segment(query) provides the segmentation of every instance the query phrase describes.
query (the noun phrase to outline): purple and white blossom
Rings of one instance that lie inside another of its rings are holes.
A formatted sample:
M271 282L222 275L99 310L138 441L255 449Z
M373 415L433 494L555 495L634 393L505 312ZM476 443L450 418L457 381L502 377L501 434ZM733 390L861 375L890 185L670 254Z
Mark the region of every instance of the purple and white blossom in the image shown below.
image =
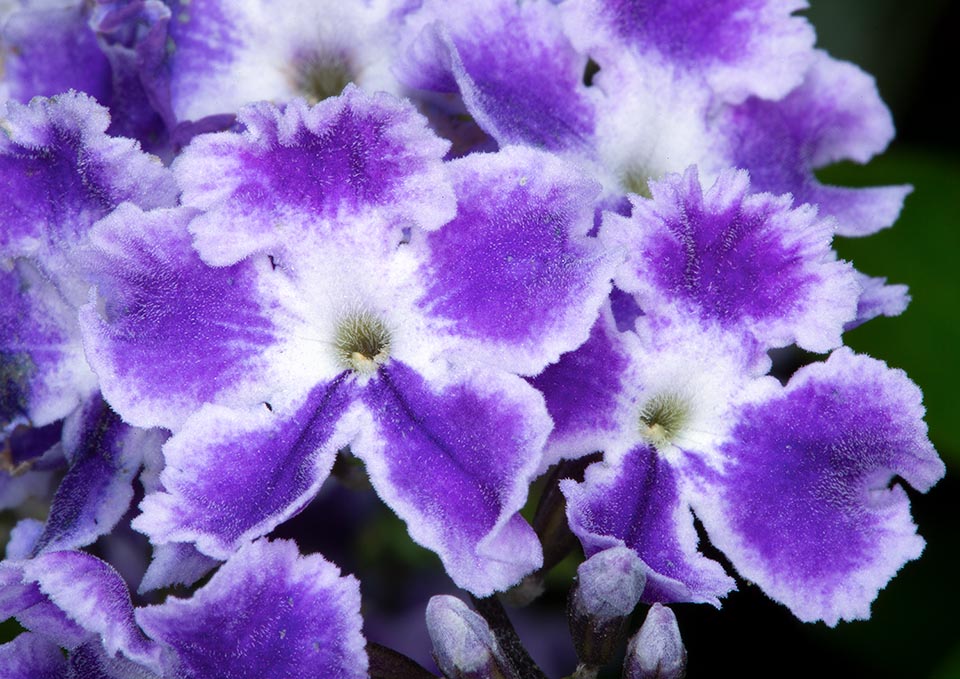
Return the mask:
M474 595L475 614L456 598L433 597L425 613L438 664L446 675L540 676L494 595L530 598L577 537L586 556L567 613L582 676L596 675L625 645L628 618L639 600L653 605L628 650L623 676L683 675L686 657L670 603L713 603L737 588L733 574L701 552L695 520L736 571L804 621L865 619L880 589L923 548L900 480L925 493L945 471L925 432L920 392L904 373L843 346L845 332L876 317L900 315L910 300L906 287L860 273L833 251L833 236L867 236L895 222L910 186L848 188L823 185L814 172L837 161L866 162L891 142L893 122L869 75L816 49L803 0L463 0L322 0L0 0L0 303L0 508L18 512L0 569L0 620L14 616L26 632L0 647L0 675L16 677L364 677L410 660L363 639L358 582L318 554L302 556L296 542L266 536L286 530L342 466L361 462L376 496L405 523L410 539L435 553L453 583ZM771 376L771 350L793 347L826 355L780 381ZM550 469L532 527L521 515L535 480Z

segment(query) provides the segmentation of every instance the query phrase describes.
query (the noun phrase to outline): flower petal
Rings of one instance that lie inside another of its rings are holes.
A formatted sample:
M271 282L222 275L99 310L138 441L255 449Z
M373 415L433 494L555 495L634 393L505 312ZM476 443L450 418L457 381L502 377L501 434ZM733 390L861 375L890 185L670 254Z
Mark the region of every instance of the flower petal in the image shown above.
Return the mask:
M632 52L649 62L662 63L664 67L685 75L701 78L725 101L738 102L752 94L773 100L781 97L799 83L810 58L815 36L808 21L791 13L808 5L804 0L715 0L707 4L694 0L588 0L565 5L567 29L578 48L591 54L603 69L615 64L625 52Z
M3 669L2 679L62 679L66 674L66 659L58 646L35 633L22 633L10 642L0 646L0 665Z
M791 192L796 202L817 205L821 216L833 216L837 222L836 233L846 236L865 236L891 225L897 217L910 187L898 186L852 189L824 186L816 180L813 170L843 159L863 163L886 148L894 134L892 118L879 96L873 79L852 64L838 61L819 51L802 84L780 101L773 102L751 99L726 111L719 117L715 134L721 139L728 165L748 170L754 190L779 194Z
M79 244L92 224L122 202L130 201L146 209L174 204L177 193L171 174L155 157L142 153L137 143L129 139L108 137L105 132L109 122L108 112L88 96L69 92L50 99L36 98L26 107L11 101L0 121L6 133L0 136L0 186L7 197L0 205L0 221L5 225L0 234L0 251L6 255L31 255L44 257L58 254L64 246Z
M534 532L518 513L524 504L528 488L540 464L540 456L550 425L541 397L518 377L476 369L427 379L396 360L381 368L377 377L369 382L362 396L372 422L350 447L365 463L372 482L380 497L406 522L412 539L438 553L453 581L479 597L506 589L542 564L542 551Z
M652 320L697 318L705 325L718 325L728 332L753 336L761 344L760 351L794 342L811 351L825 351L840 344L843 326L854 318L860 289L850 264L838 262L831 248L832 223L816 219L816 211L808 206L793 208L789 196L776 197L769 194L748 195L749 180L745 172L724 171L710 190L703 192L695 169L690 167L682 178L675 175L651 184L653 200L637 198L630 219L608 214L600 238L625 247L628 260L616 276L616 286L637 295L638 304Z
M561 488L567 499L567 513L571 528L580 540L588 556L618 545L625 545L637 553L647 568L647 583L640 600L650 603L705 602L719 607L719 598L735 588L734 581L725 574L721 566L698 552L693 517L683 489L683 478L652 446L639 445L613 463L601 462L588 467L583 484L568 480L561 481Z
M400 62L401 78L413 87L446 91L457 88L468 111L483 130L495 138L500 145L523 144L552 151L586 151L593 132L593 109L582 79L587 59L573 48L563 32L557 7L547 2L516 3L512 0L428 4L416 18L428 23L411 47L406 60Z
M126 203L97 225L92 235L93 249L85 262L97 284L100 300L81 309L81 322L88 354L99 377L104 395L126 421L142 427L161 426L176 430L201 404L239 394L249 395L252 386L264 382L271 361L263 354L269 350L279 351L280 333L268 311L277 305L263 272L271 269L266 259L222 268L208 267L194 252L186 225L196 212L182 208L144 212Z
M132 527L148 535L154 543L195 542L200 551L215 558L226 559L244 543L261 536L301 510L312 499L331 469L337 450L350 442L357 428L345 414L354 396L345 374L330 382L317 385L301 402L284 406L263 404L255 410L236 411L213 405L203 407L164 447L166 466L160 477L165 490L148 495L141 504L142 514L134 519Z
M927 438L920 391L901 371L888 369L882 362L842 349L835 351L826 363L811 365L797 372L785 389L770 389L766 396L740 407L732 437L721 451L729 460L725 473L716 479L711 490L699 495L694 506L711 539L727 555L739 572L804 621L824 620L831 627L841 620L866 618L875 595L906 562L918 557L924 545L910 517L906 493L900 485L889 486L894 474L924 492L944 474L944 466Z
M427 313L449 324L451 333L456 334L456 360L479 360L512 372L535 375L548 363L585 341L600 304L610 291L610 277L619 259L586 235L591 226L597 186L573 167L551 155L521 147L511 147L494 154L477 154L449 163L459 202L456 219L412 245L423 249L424 268L420 275L428 289L421 303Z
M338 569L318 554L301 557L294 542L260 540L244 547L189 599L168 598L163 604L137 610L137 620L151 637L171 647L177 655L176 676L185 679L212 679L232 677L259 677L273 679L304 675L356 679L366 678L368 663L361 628L359 583L351 576L341 577Z
M90 400L64 426L64 448L71 465L53 500L45 527L33 548L34 555L42 552L75 549L89 545L112 530L126 512L134 495L133 480L138 471L147 448L159 449L165 437L163 432L136 429L126 425L98 396Z
M440 163L449 144L434 135L412 105L384 93L369 95L349 85L342 95L309 107L301 100L294 100L282 110L267 103L243 108L238 119L247 128L243 134L225 133L197 137L178 159L173 168L184 191L183 203L206 211L192 225L198 251L207 262L221 266L235 263L256 251L297 259L309 246L322 247L322 239L353 222L362 225L370 247L396 248L405 227L437 228L454 216L455 200Z

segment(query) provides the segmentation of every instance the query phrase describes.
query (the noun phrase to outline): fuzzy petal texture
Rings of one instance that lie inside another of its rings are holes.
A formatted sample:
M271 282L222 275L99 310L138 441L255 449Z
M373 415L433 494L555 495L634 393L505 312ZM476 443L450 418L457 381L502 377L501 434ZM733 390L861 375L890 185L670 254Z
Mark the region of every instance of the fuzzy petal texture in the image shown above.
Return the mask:
M637 303L653 321L697 319L706 326L718 326L728 333L749 336L759 342L759 352L795 342L806 350L824 352L840 344L844 324L855 318L860 288L851 265L838 261L831 247L832 223L817 219L815 210L807 206L794 209L789 196L749 195L749 178L745 172L725 171L708 191L702 189L695 168L690 168L682 177L674 175L650 185L653 199L636 198L630 219L608 213L600 238L627 250L627 261L614 280L619 288L637 295Z
M434 135L412 105L384 93L370 95L350 86L340 95L309 108L303 100L294 100L282 109L265 102L242 109L239 118L246 131L197 137L176 161L175 172L184 191L183 203L206 212L191 225L201 257L217 266L232 264L257 251L296 259L305 250L318 246L345 221L368 223L370 248L394 248L402 238L404 227L437 228L449 220L455 212L455 199L440 162L449 144Z
M405 364L395 361L387 365L369 383L361 396L371 421L351 448L365 463L372 482L380 497L405 521L412 539L437 553L455 584L480 597L511 586L542 564L542 550L535 533L518 513L525 503L529 485L536 476L550 423L540 395L517 377L477 369L460 371L427 380Z
M874 80L854 65L832 59L819 51L802 84L780 101L771 102L753 98L719 115L715 131L728 165L746 169L750 174L753 190L780 194L790 192L796 202L817 205L820 216L835 218L837 235L865 236L891 225L900 213L904 199L912 189L908 186L871 187L855 189L821 185L814 176L814 169L843 160L865 163L888 145L894 133L891 115L879 96Z
M574 49L563 32L558 9L546 0L518 3L511 0L490 2L427 3L417 16L418 21L427 22L399 66L401 78L412 87L440 92L458 91L466 109L484 131L491 135L500 145L523 144L556 152L588 152L594 128L593 109L589 94L582 81L587 58Z
M8 643L0 645L0 679L63 679L66 675L66 659L57 645L34 633L23 633Z
M621 428L622 393L626 390L623 383L637 379L630 357L643 351L634 333L621 333L617 330L611 309L605 305L586 342L574 351L568 352L529 382L545 396L548 410L554 422L546 453L547 460L552 463L564 458L573 459L606 449L610 438L616 436Z
M204 263L192 248L187 225L196 212L182 208L144 212L127 203L96 225L85 264L97 286L97 297L80 311L87 353L98 374L105 397L129 423L144 427L180 428L187 417L206 402L243 398L266 379L268 360L263 355L270 350L279 351L280 333L269 313L276 303L267 260L243 262L229 267L213 268Z
M261 540L241 548L210 580L189 599L168 598L163 604L137 610L137 621L150 636L173 649L177 659L170 674L184 679L279 679L295 676L313 676L334 679L362 679L367 676L367 658L361 628L359 583L351 576L342 577L338 569L318 554L301 557L294 542Z
M812 26L803 18L791 14L808 6L804 0L718 0L705 4L696 0L586 0L565 5L567 28L575 45L595 58L602 69L615 64L625 51L689 78L701 79L718 97L730 102L738 102L750 95L771 99L780 98L799 83L810 60L815 37Z
M420 303L426 313L444 322L456 339L454 350L458 360L477 360L519 374L536 374L548 363L585 341L600 305L609 293L611 277L619 259L586 235L592 225L593 203L598 186L573 167L551 155L521 147L511 147L494 154L476 154L448 164L458 196L458 216L443 228L426 235L421 244L424 265L421 275L427 291Z
M51 505L49 517L33 548L33 555L48 551L76 549L92 544L101 536L110 532L127 511L134 496L133 482L147 449L158 449L166 437L162 432L137 429L123 423L102 399L98 396L91 399L69 419L64 428L64 447L71 466L59 487Z
M199 552L193 545L185 543L154 544L151 562L138 588L139 594L176 585L192 586L221 562Z
M839 621L866 618L875 595L905 563L920 556L924 543L910 517L907 495L899 484L890 485L896 475L922 492L928 490L946 471L927 437L920 392L902 371L888 369L882 362L842 349L835 351L828 361L799 370L784 389L773 385L764 397L743 405L734 416L736 423L729 442L721 448L729 465L695 501L695 509L713 543L722 549L740 573L805 621L823 620L832 627Z
M285 406L264 404L247 410L233 410L219 406L205 406L163 447L166 465L160 477L164 490L150 494L141 503L142 514L133 521L134 528L147 534L153 543L194 542L203 554L225 560L246 542L264 535L308 504L330 472L337 450L350 442L357 428L345 414L354 394L344 374L333 381L318 385L302 401Z
M694 602L709 603L719 607L719 598L736 588L734 582L717 562L708 559L697 551L698 541L688 500L684 496L682 476L651 446L642 445L632 449L616 464L598 463L590 467L582 485L565 479L560 485L567 499L567 513L571 528L581 541L588 556L618 545L624 545L637 553L645 564L647 583L640 600L650 603Z
M75 308L51 279L31 262L18 258L9 268L0 267L0 429L6 435L17 423L30 423L38 427L47 425L68 415L86 398L95 391L97 381L83 354Z
M10 101L0 119L5 134L0 137L0 187L8 198L0 206L0 253L10 256L29 255L45 259L58 255L58 249L82 242L90 226L125 200L147 209L171 205L176 201L177 192L172 176L157 158L143 153L134 140L106 136L110 114L90 97L73 92L48 99L36 98L26 106Z
M66 618L70 628L78 626L90 638L97 639L109 656L121 654L130 660L157 671L160 669L160 647L144 636L134 621L134 612L126 585L116 571L103 561L83 552L63 551L48 553L17 564L22 573L24 583L35 582L50 605ZM29 628L36 630L21 614L20 619ZM60 645L71 645L55 638Z

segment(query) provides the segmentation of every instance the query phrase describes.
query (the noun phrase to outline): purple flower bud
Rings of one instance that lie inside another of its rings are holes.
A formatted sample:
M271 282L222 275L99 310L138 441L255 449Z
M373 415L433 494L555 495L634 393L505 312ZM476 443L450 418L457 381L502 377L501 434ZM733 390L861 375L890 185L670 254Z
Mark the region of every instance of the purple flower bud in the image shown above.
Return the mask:
M624 679L682 679L686 672L687 652L682 642L676 618L672 610L658 603L654 603L638 633L631 639L628 645L623 674Z
M433 646L435 659L444 676L450 679L506 679L513 676L510 667L486 621L458 598L447 595L439 595L431 598L426 610L426 622Z
M628 618L639 601L646 583L645 566L634 551L624 546L619 546L597 553L578 567L578 581L571 594L568 613L572 636L581 662L593 666L600 666L607 663L625 639Z

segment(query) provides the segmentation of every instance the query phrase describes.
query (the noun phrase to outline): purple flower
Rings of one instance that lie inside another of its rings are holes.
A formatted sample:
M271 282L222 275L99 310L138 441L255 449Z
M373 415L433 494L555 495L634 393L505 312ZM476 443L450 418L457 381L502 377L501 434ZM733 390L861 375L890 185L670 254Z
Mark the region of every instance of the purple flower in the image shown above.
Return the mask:
M456 583L482 596L510 586L541 563L540 544L519 514L530 482L545 465L541 451L551 424L540 395L517 375L535 373L586 338L592 316L607 293L615 260L585 234L591 226L595 185L557 158L519 147L441 165L445 145L430 134L410 107L386 95L369 96L352 88L311 108L294 101L282 111L262 104L240 113L248 131L199 137L174 166L188 207L144 213L125 206L97 225L90 262L101 300L81 311L85 339L108 401L131 423L172 428L158 490L146 497L134 525L156 543L195 542L202 553L221 559L304 508L328 474L337 450L348 445L365 464L380 497L406 521L412 538L437 552Z
M361 629L359 588L355 578L341 576L337 568L318 555L301 556L292 542L262 540L245 546L187 600L170 596L163 604L133 608L125 584L109 565L86 553L67 551L51 552L27 561L7 561L0 564L0 582L4 587L0 605L0 620L14 614L28 632L0 648L0 659L6 660L4 667L25 668L37 673L28 676L62 676L64 664L73 670L68 676L104 676L113 679L154 679L165 677L208 679L219 677L285 677L308 668L319 676L358 678L367 677L367 661ZM66 661L60 652L58 646L70 651Z
M606 459L588 469L583 483L563 482L570 523L589 555L620 544L634 549L649 569L644 600L714 602L735 586L719 564L699 554L691 509L739 572L806 621L865 618L878 591L905 562L918 556L923 545L910 518L907 498L901 487L888 485L895 474L925 492L945 471L926 436L919 391L901 372L841 347L827 361L802 368L785 388L770 377L756 377L770 366L764 351L792 340L822 352L838 343L843 326L855 317L859 290L850 267L837 262L829 248L829 230L808 211L766 194L747 195L743 175L723 174L715 187L703 195L693 172L652 184L653 200L637 200L632 218L611 217L600 234L625 244L628 258L615 279L643 309L635 330L619 331L610 308L606 309L587 343L535 378L556 424L547 455L572 457L603 449Z

